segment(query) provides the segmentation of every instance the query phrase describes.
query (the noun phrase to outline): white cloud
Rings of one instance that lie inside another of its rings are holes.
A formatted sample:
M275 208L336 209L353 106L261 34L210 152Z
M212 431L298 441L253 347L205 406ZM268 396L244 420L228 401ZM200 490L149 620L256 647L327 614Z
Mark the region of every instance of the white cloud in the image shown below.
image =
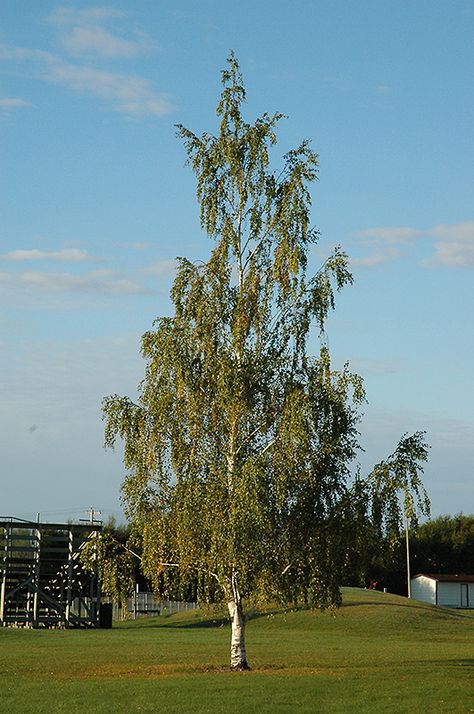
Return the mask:
M429 232L433 235L444 240L465 241L474 241L474 221L457 224L443 224L437 225Z
M146 268L144 268L142 272L153 275L166 277L175 275L177 265L177 261L173 259L174 260L162 260L157 262Z
M55 56L48 52L29 48L8 46L9 45L0 44L0 59L16 61L29 61L27 60L36 61L49 62L54 61Z
M0 259L16 262L45 260L65 262L74 262L95 261L99 259L90 255L85 251L77 249L65 249L58 251L43 251L35 249L27 250L19 249L0 255Z
M58 251L48 251L35 249L27 250L15 250L0 255L0 263L20 264L31 262L47 262L70 263L79 266L76 270L57 272L53 270L24 270L0 271L0 285L3 291L20 293L26 297L31 296L31 291L38 291L51 295L65 294L120 295L124 296L156 294L160 283L167 283L175 274L176 260L161 260L145 266L123 271L107 268L85 271L81 267L92 262L100 262L104 259L91 255L85 251L77 248L66 248Z
M374 227L358 232L357 235L360 236L397 244L410 242L422 234L422 231L411 227Z
M23 108L32 106L31 102L18 98L9 97L0 98L0 111L9 112L14 109Z
M61 55L30 48L0 45L0 58L12 62L25 64L32 78L56 84L83 95L93 96L111 104L114 110L134 118L146 116L162 116L172 111L173 107L165 95L157 91L151 81L141 76L115 72L94 65L94 60L126 59L151 48L153 44L145 35L137 33L132 38L120 35L103 26L105 23L125 17L125 13L108 7L97 7L80 10L66 7L58 9L47 19L59 29L61 45L68 53L83 59L85 63L66 61Z
M171 112L173 108L168 99L162 94L156 91L152 84L148 79L138 76L108 71L89 66L65 62L60 57L45 52L23 48L15 48L0 46L0 58L29 63L31 74L41 80L60 85L84 95L91 95L112 103L114 109L129 116L140 117L148 115L161 116Z
M375 227L360 231L356 235L365 239L362 243L372 246L374 251L371 255L353 258L350 262L355 266L373 267L402 256L408 247L416 245L417 241L421 238L434 248L434 255L419 262L421 266L428 267L439 266L453 268L474 268L474 220L461 223L455 224L439 224L427 229L423 230L412 227Z
M397 257L398 257L399 253L389 252L384 253L377 253L367 256L360 258L350 258L350 265L354 267L374 267L390 261Z
M366 256L350 258L352 267L375 267L393 261L401 256L405 247L413 242L420 232L415 229L407 227L375 227L358 232L356 236L363 239L360 243L365 246L370 246L373 252Z
M0 272L0 285L3 291L20 293L27 296L31 290L53 295L68 293L72 294L117 295L125 296L150 294L156 291L143 284L143 270L127 273L107 269L105 270L97 270L79 274L68 272L59 273L33 270L20 272Z
M32 271L23 273L20 277L21 282L25 285L38 288L47 292L62 293L66 292L97 293L104 295L134 295L147 293L148 291L127 278L113 277L100 273L90 273L86 275L73 275L69 273L45 273Z
M441 266L459 268L474 268L474 242L469 244L458 242L440 242L435 245L435 254L433 258L422 262L427 266Z
M467 221L464 223L452 223L437 225L430 232L433 236L450 240L474 240L474 221Z
M373 268L378 265L382 265L383 263L387 263L400 257L401 251L394 248L389 248L376 252L371 255L367 255L362 258L350 258L350 264L354 267L369 268Z
M145 78L99 70L94 68L60 62L56 62L43 73L42 78L48 81L59 84L82 94L91 94L105 100L110 100L113 104L116 111L135 116L153 115L160 116L168 113L172 110L172 106L164 96L155 92L151 83Z
M117 57L131 57L136 55L144 49L143 44L133 41L125 40L115 36L100 26L87 26L83 27L75 27L66 35L62 38L62 44L69 53L75 56L89 55L91 52L101 56L110 58Z
M67 52L75 56L94 56L106 58L125 58L134 56L150 48L152 44L147 38L142 35L137 39L131 40L113 33L102 25L108 22L125 17L125 13L111 8L99 7L82 10L71 8L60 8L50 16L49 21L58 27L60 34L60 41Z
M107 274L102 271L79 276L68 273L59 274L31 271L20 275L19 280L23 285L33 287L49 293L63 293L67 292L94 293L106 295L121 295L144 294L150 292L128 278Z
M423 262L424 265L431 266L439 266L459 268L474 268L474 222L467 222L459 224L441 224L434 227L430 232L435 239L435 255L430 259Z
M119 18L124 17L125 13L118 9L107 7L98 7L79 10L75 8L59 7L49 16L48 20L54 24L61 25L78 24L102 21L114 18Z

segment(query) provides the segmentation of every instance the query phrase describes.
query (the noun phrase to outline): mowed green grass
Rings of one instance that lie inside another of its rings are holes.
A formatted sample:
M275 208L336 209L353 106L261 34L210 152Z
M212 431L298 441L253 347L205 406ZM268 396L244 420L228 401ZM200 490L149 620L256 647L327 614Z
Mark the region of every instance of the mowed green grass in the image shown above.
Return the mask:
M117 625L111 630L63 631L0 630L0 711L10 714L121 712L205 713L302 712L474 712L474 613L449 610L441 610L391 595L349 588L343 590L343 607L334 615L326 613L270 611L261 613L248 623L247 641L251 672L231 673L228 669L230 627L212 614L197 611Z

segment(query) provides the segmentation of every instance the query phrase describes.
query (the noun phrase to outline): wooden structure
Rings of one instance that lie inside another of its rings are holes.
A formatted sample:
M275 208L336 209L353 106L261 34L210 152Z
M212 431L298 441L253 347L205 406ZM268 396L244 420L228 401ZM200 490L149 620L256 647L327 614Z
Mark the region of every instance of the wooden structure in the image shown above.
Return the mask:
M467 609L474 608L474 575L430 574L418 574L411 581L411 595L413 599L423 601L435 605L453 608L460 608Z
M83 546L98 534L102 527L96 524L60 524L32 522L10 517L0 517L0 626L28 627L32 628L45 627L94 627L99 625L100 587L96 574L87 572L81 563L80 556Z

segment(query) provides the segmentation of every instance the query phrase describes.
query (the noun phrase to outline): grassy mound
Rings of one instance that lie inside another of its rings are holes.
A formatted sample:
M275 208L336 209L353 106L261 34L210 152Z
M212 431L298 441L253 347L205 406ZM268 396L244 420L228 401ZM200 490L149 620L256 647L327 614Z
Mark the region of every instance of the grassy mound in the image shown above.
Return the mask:
M249 673L229 673L228 662L230 629L222 613L197 611L123 623L110 630L80 631L54 631L0 630L0 711L22 714L66 712L158 712L169 713L251 712L474 712L473 664L474 613L441 609L385 593L348 588L343 590L343 605L335 614L301 610L285 611L270 607L258 613L248 626L248 654L253 670Z

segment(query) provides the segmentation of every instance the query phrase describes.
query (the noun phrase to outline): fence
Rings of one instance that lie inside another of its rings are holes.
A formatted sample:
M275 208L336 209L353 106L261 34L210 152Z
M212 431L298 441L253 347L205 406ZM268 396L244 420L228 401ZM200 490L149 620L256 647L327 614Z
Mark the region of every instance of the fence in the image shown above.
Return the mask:
M112 612L113 620L118 621L129 619L135 619L160 615L168 615L176 612L196 609L198 606L196 602L188 602L157 599L153 592L135 592L132 597L128 598L122 603L114 602L109 598L103 597L103 602L112 602L113 607Z

